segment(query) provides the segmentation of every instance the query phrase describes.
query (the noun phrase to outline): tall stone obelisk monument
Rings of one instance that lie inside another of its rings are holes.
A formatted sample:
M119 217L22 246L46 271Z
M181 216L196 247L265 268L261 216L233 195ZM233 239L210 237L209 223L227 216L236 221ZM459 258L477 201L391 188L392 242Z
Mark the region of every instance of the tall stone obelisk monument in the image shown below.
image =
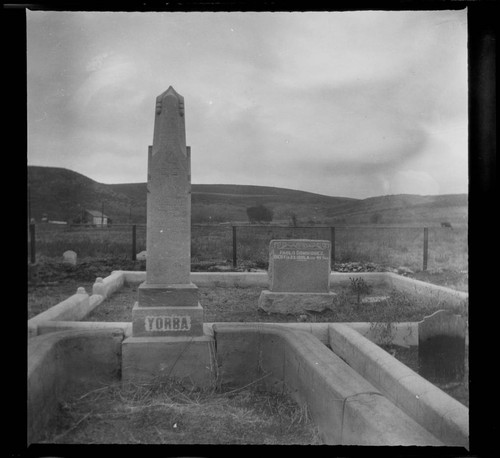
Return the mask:
M147 233L147 284L190 284L191 203L190 162L186 145L184 99L170 86L167 91L157 97L156 102L153 145L148 155Z
M148 151L147 215L147 248L146 281L140 285L138 292L138 301L133 310L133 336L164 336L203 335L203 311L198 301L198 288L190 281L191 207L190 149L186 144L184 98L171 87L156 98L153 144Z
M213 336L203 334L203 311L198 299L198 288L190 281L190 254L191 196L190 149L186 144L184 98L170 87L156 99L153 144L148 151L147 214L147 266L146 280L138 287L138 299L132 310L132 336L125 339L122 344L122 380L145 380L163 376L186 380L199 386L212 385L214 378L215 356Z

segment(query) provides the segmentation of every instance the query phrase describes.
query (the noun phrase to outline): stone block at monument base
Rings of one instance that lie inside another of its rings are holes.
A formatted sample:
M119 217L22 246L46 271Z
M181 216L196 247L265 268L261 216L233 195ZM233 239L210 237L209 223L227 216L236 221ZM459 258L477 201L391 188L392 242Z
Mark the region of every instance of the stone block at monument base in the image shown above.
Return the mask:
M150 284L143 282L138 289L138 300L141 307L155 307L160 306L173 307L177 307L181 306L186 307L190 306L194 307L198 306L198 287L192 283L186 284L176 284L166 285Z
M155 337L170 336L174 337L197 336L203 335L203 309L199 303L196 307L142 307L136 302L132 310L132 333L134 337Z
M172 378L187 384L191 384L201 387L211 387L215 382L216 366L215 362L214 341L213 337L205 335L198 337L130 337L124 340L122 346L122 381L138 382L159 381L163 378L168 379Z
M325 310L333 309L337 295L333 292L323 293L302 293L292 292L286 293L263 290L260 295L258 302L258 308L263 311L270 313L295 314L310 311L317 312L321 312Z

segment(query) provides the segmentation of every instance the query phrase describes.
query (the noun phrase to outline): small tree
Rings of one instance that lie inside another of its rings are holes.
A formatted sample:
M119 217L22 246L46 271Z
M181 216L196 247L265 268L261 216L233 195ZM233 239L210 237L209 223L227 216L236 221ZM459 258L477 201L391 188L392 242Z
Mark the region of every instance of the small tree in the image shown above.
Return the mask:
M268 208L263 205L258 206L250 207L246 210L248 218L251 223L260 223L264 222L269 223L273 218L273 214L272 210Z

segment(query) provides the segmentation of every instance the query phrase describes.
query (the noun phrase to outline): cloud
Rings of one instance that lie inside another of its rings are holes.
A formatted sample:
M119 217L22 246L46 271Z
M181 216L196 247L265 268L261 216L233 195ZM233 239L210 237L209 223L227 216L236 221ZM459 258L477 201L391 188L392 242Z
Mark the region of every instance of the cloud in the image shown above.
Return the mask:
M136 79L139 73L133 61L122 55L109 55L107 52L93 57L88 63L86 68L87 74L84 80L74 93L70 101L72 108L76 111L90 109L89 105L94 99L99 98L98 103L107 103L113 106L125 103L131 104L130 96L135 94L127 87L132 82L134 89L137 85Z
M387 189L414 188L413 182L430 189L437 183L441 192L466 190L467 150L467 91L466 16L464 11L396 12L364 12L326 13L90 13L28 12L28 91L29 163L68 167L104 182L144 181L148 145L152 142L155 97L171 85L185 97L187 141L192 148L192 175L194 183L232 183L273 185L331 194L358 197L381 194Z

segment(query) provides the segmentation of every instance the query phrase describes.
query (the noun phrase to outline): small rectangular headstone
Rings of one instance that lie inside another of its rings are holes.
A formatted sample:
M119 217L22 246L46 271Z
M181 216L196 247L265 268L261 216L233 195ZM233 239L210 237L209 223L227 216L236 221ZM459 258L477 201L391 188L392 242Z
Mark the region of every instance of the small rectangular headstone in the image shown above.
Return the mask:
M68 250L63 253L63 262L68 264L75 265L76 265L77 261L77 253L71 250Z
M328 240L287 239L285 240L271 240L269 250L269 267L268 272L270 283L270 292L304 292L325 293L329 292L331 244Z
M424 318L418 325L418 349L419 371L421 376L432 382L450 383L462 381L465 373L465 355L466 321L462 316L454 314L450 311L440 310Z

